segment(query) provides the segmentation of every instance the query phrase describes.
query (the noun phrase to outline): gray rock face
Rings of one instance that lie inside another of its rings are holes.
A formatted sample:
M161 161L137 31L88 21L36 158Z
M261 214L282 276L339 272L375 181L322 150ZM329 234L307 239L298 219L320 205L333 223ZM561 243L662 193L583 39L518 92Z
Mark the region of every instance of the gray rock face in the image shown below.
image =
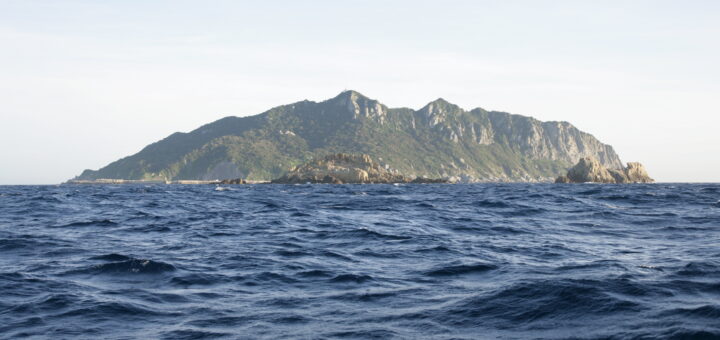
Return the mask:
M624 170L624 173L628 179L628 182L637 183L650 183L655 181L651 178L650 178L646 170L642 164L638 162L629 162Z
M608 170L597 159L590 157L585 157L580 159L578 163L568 171L567 177L569 178L571 182L581 183L586 182L609 183L614 183L615 179Z
M307 163L293 168L285 175L279 178L272 180L271 183L278 184L294 184L315 183L338 184L383 183L445 183L445 180L437 179L430 179L422 177L412 178L407 177L396 172L392 172L371 159L369 155L364 154L358 155L338 153L326 156L320 159L315 159Z
M556 178L555 183L571 183L570 179L566 176L564 175L562 175Z
M363 117L373 119L382 124L384 123L387 116L388 108L381 104L376 100L372 100L355 91L349 90L351 91L346 91L334 98L333 104L346 109L353 114L353 118L356 119Z
M622 164L618 156L611 146L602 143L590 134L581 131L567 122L542 122L530 117L515 115L499 112L488 112L490 129L496 143L505 140L524 154L536 159L547 159L575 163L581 158L590 156L595 158L604 166L608 168L621 168Z
M651 183L655 181L650 178L642 164L635 162L628 163L626 168L618 169L608 169L604 166L596 159L592 157L585 157L580 159L576 165L569 169L566 175L560 176L556 179L555 183L584 183L588 182L603 183Z

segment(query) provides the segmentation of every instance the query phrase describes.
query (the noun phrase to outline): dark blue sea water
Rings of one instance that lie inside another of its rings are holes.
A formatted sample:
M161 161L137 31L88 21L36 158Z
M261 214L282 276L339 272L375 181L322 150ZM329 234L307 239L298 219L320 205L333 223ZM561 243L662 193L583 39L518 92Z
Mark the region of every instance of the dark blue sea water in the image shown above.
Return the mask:
M702 339L720 338L720 184L596 185L504 184L468 185L242 185L222 191L204 185L107 186L0 186L0 338L34 337L52 339L352 338L467 339L490 338L657 338Z

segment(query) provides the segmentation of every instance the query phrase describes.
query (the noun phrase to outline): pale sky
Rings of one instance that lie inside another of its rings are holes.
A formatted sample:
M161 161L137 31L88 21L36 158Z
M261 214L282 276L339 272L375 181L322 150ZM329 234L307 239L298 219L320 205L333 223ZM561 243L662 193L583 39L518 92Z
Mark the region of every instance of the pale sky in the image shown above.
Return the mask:
M641 161L657 181L720 182L720 1L262 1L0 1L0 184L58 184L81 173L86 168L97 169L178 131L187 132L222 117L255 115L275 106L303 100L323 101L346 89L354 89L389 106L419 108L439 96L468 110L477 107L531 116L543 120L566 120L615 148L623 161Z

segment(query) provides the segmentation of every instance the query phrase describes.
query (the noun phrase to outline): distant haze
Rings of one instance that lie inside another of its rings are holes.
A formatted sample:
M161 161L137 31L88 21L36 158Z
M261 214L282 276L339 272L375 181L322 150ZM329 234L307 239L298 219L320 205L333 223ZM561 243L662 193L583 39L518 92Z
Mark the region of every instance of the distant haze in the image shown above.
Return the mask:
M720 182L720 62L720 1L450 1L446 2L394 1L275 1L271 3L229 1L197 2L183 1L4 1L0 4L0 184L34 184L61 183L88 168L97 169L177 131L188 131L223 117L253 115L279 105L305 100L325 101L345 89L353 89L392 107L408 106L417 109L439 96L468 110L477 107L531 116L539 119L568 121L615 148L623 161L641 161L657 181Z

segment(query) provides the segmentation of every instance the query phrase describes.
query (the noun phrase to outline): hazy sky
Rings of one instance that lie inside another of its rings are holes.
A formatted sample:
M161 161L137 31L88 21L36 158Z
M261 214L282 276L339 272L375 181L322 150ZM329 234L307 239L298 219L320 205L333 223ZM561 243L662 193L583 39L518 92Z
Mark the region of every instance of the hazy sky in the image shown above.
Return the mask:
M305 99L320 101L334 96L345 89L354 89L389 106L418 108L440 96L467 109L478 107L532 116L542 120L566 120L614 147L623 161L641 161L659 181L720 181L720 1L264 1L48 1L0 1L0 184L60 183L88 168L96 169L177 131L187 131L227 115L254 115L275 106Z

